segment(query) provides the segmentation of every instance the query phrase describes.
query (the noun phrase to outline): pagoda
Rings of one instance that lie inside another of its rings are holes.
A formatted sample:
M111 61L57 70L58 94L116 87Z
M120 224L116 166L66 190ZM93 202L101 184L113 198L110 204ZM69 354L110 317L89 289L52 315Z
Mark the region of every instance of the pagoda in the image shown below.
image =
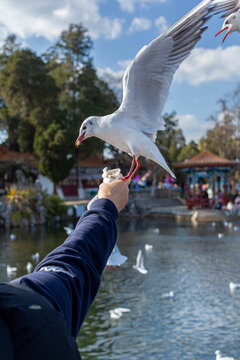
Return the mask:
M217 202L221 201L221 205L225 205L229 202L228 191L228 176L231 170L239 165L239 161L230 160L216 155L210 151L206 148L200 153L192 158L179 163L176 163L174 167L180 171L185 173L187 177L187 196L186 201L189 209L192 209L194 206L199 207L215 207ZM208 192L204 191L207 183L208 187Z

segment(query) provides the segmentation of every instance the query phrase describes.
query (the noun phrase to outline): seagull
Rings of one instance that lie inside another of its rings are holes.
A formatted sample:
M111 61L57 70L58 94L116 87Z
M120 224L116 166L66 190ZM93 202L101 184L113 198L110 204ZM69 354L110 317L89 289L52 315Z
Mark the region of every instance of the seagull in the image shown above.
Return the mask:
M9 265L7 265L7 273L8 275L12 275L12 274L16 273L17 269L17 267L12 267Z
M68 236L73 232L73 229L69 227L64 227L64 229Z
M16 235L14 234L10 234L10 238L12 241L16 239Z
M174 297L174 293L175 292L171 291L168 293L163 294L162 293L161 298L167 299L168 298L170 298L170 299Z
M126 262L128 258L125 256L121 254L117 245L115 245L115 246L109 258L108 257L107 265L108 267L119 266L120 266Z
M240 289L240 284L231 282L229 284L230 292L233 294L236 289Z
M152 245L146 244L145 245L145 250L147 251L152 249L154 247Z
M222 233L218 233L218 238L220 239L224 237L224 234Z
M126 312L130 312L130 309L126 308L118 307L120 308L116 308L112 310L109 310L110 316L113 319L120 319L118 318L122 317L123 313Z
M142 252L142 250L139 250L138 253L136 260L136 265L133 265L133 268L138 271L142 274L147 274L148 270L146 270L144 266L144 262Z
M28 273L31 273L33 269L33 266L31 262L28 262L26 268Z
M36 261L39 261L40 260L40 256L39 252L36 252L36 253L32 255L32 259Z
M154 143L156 139L158 130L165 130L165 122L161 116L168 94L173 77L180 64L186 59L196 44L201 38L202 33L207 28L203 26L215 10L221 11L229 8L228 1L224 1L225 6L220 2L215 0L215 6L211 0L204 0L162 34L140 50L133 61L129 65L126 70L123 77L123 99L121 105L114 113L104 116L91 116L84 120L80 128L78 137L75 143L77 147L87 138L94 136L104 141L109 143L122 151L127 153L133 158L129 173L121 179L128 179L132 180L140 166L138 159L141 155L153 161L158 164L168 172L174 178L176 177L167 164L160 151Z
M216 359L217 360L236 360L232 357L222 357L221 352L218 350L215 351Z
M224 37L222 41L222 45L223 44L228 35L233 32L236 31L240 32L240 0L230 0L229 3L230 6L234 7L232 11L229 11L220 31L216 33L215 37L217 36L224 31L227 30L227 32Z

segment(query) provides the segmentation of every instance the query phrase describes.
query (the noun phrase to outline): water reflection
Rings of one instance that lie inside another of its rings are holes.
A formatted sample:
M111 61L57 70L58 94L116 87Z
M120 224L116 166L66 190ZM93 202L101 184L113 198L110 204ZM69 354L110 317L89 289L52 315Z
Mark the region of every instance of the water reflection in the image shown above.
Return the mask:
M215 359L214 351L218 349L223 353L240 358L240 290L231 295L229 288L230 281L240 283L240 230L234 231L235 224L225 226L222 222L213 227L211 223L199 223L194 225L190 222L177 222L167 219L135 219L133 220L121 220L118 225L119 231L118 244L122 253L128 257L127 263L115 270L106 269L103 275L101 288L78 337L78 343L83 359L127 359L157 359L182 360ZM0 281L7 281L6 265L18 266L17 276L26 273L26 265L32 254L38 251L42 257L61 243L67 236L62 228L49 231L43 228L37 228L31 232L14 231L16 239L12 242L8 233L0 232ZM132 269L139 248L143 251L145 267L149 270L145 276ZM125 307L132 310L117 320L110 318L109 310L117 307ZM162 294L174 291L174 299L164 299ZM151 251L145 251L145 243L153 246ZM224 237L219 239L217 233L223 233Z

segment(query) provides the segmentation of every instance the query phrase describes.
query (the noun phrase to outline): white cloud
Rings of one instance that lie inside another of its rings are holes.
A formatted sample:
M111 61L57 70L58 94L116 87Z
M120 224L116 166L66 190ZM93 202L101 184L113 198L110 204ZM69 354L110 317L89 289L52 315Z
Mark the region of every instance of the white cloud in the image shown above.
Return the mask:
M178 115L179 122L178 126L182 129L184 135L187 142L189 142L192 140L198 141L201 137L205 135L206 131L211 127L209 123L210 122L201 122L197 119L195 115L191 114L187 114L183 115Z
M161 33L167 30L169 26L168 25L166 18L162 16L161 16L155 20L155 25L158 30L159 33Z
M3 29L8 33L14 33L24 39L31 36L42 36L46 38L50 41L58 37L62 30L68 28L69 23L82 23L89 31L91 37L96 39L101 36L112 39L116 38L121 33L122 29L123 20L118 18L113 19L101 16L99 11L98 0L67 0L43 0L39 1L25 0L24 7L22 1L14 0L0 0L0 23ZM2 31L0 29L0 39Z
M127 67L132 60L128 59L129 60L122 60L118 61L118 64L121 69L116 71L115 71L108 67L103 69L99 68L97 70L99 76L110 85L110 87L114 88L119 90L119 95L122 88L122 79L125 71Z
M118 0L119 3L122 10L129 12L134 12L136 3L137 4L139 4L143 7L148 6L146 5L150 5L153 3L163 3L169 0Z
M179 83L186 82L193 86L198 85L202 83L206 83L215 81L220 80L231 80L239 78L240 74L240 68L239 64L240 54L240 46L231 46L224 49L220 47L213 49L195 48L192 53L181 65L175 76L175 81Z
M151 21L146 18L139 18L135 17L132 21L131 26L130 24L129 32L134 32L139 31L146 30L150 29L151 25Z

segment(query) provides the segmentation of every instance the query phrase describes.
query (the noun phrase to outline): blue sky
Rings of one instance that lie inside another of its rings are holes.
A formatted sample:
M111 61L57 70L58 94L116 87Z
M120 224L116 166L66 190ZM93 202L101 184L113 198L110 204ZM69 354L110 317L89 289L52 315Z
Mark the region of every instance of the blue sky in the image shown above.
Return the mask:
M24 4L18 0L0 0L0 43L8 34L15 33L24 46L27 46L39 54L43 52L57 40L61 31L67 29L69 23L81 23L87 28L94 43L92 54L95 66L101 76L119 81L129 60L133 59L139 50L146 44L150 42L169 26L201 1L195 0L58 0L40 0L36 2L25 0ZM240 79L240 33L234 33L229 36L222 47L221 41L223 36L214 39L215 33L221 28L223 20L216 16L208 22L208 28L188 59L181 66L177 72L169 92L169 96L164 111L170 112L176 111L180 120L179 126L182 128L187 141L192 139L198 140L212 124L207 121L210 115L215 114L219 109L217 100L235 89Z

